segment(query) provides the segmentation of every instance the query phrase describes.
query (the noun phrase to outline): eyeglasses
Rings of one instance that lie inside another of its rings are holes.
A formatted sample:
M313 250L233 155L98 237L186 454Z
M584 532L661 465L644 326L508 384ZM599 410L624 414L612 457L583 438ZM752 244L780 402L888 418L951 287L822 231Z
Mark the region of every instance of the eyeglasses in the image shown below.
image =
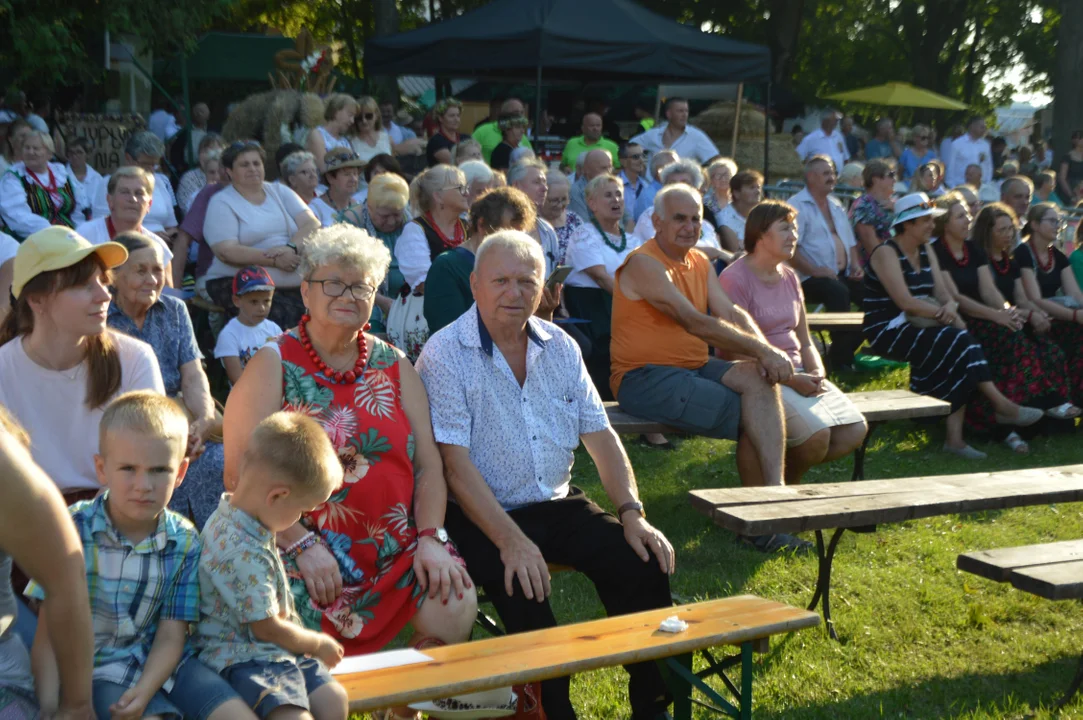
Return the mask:
M454 190L458 191L461 195L465 196L469 194L468 186L462 185L457 185L455 186L449 186L441 189L441 191Z
M916 139L925 141L929 139L929 135L920 135L916 136Z
M640 160L644 158L644 155L641 153L637 154L630 154L625 156L626 159L631 160Z
M889 178L894 180L897 176L897 172L892 170L885 173L885 178Z
M351 297L356 300L366 300L373 296L376 290L374 287L364 284L348 285L340 281L334 280L318 280L308 279L309 284L320 284L325 295L336 298L344 295L347 289L349 289Z
M363 113L361 117L365 120L374 120L375 118L375 114L373 113Z
M113 194L117 197L124 198L130 198L140 202L145 201L149 196L143 188L135 190L121 190L119 189L115 190Z

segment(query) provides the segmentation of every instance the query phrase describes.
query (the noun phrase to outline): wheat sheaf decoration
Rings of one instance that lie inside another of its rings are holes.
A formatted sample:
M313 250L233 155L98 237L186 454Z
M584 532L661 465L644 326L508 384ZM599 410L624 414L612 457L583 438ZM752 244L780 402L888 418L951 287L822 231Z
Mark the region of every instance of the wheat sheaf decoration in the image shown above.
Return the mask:
M295 41L295 48L278 51L274 57L276 73L269 73L272 88L310 92L323 96L331 92L335 83L332 71L334 63L332 49L328 46L318 46L308 29L302 29Z

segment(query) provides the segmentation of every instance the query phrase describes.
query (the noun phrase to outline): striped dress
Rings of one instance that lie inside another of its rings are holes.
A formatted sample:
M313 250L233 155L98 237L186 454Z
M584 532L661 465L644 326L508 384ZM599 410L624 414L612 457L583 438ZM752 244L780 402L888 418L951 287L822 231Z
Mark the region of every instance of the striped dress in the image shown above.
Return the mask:
M906 320L905 314L888 295L871 262L866 268L864 334L874 354L910 363L910 389L915 393L932 396L950 403L954 412L966 404L980 382L991 381L992 375L980 346L966 331L947 326L920 328ZM925 244L919 249L920 267L915 270L894 240L888 240L872 252L896 252L909 292L914 297L933 297L934 281Z

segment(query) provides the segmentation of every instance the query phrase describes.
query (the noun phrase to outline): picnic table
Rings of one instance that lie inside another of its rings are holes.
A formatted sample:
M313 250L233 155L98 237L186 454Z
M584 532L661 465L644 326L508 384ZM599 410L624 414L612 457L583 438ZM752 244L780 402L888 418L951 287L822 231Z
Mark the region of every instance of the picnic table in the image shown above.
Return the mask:
M689 493L692 506L721 527L741 535L756 535L815 531L819 565L816 587L808 609L812 610L820 604L830 637L838 639L831 617L830 600L832 564L839 540L846 530L870 532L878 525L950 514L958 514L1083 500L1083 464L1055 467L996 472L808 485L694 490ZM825 547L823 530L835 530Z
M742 720L751 718L753 669L752 652L765 652L771 636L817 625L820 617L811 612L766 599L745 595L660 609L423 650L431 662L336 676L348 693L351 712L363 712L439 698L549 679L600 668L653 660L663 663L675 698L673 716L678 720L690 720L693 701L692 688L700 690L714 705L712 709ZM696 673L691 668L691 653L725 645L739 645L741 652ZM687 630L676 633L662 632L658 625L673 614L688 624ZM731 704L704 681L717 674L738 702ZM725 669L741 664L740 688L725 675Z
M1059 542L974 552L959 555L957 559L957 569L998 582L1008 582L1017 589L1051 600L1083 600L1083 539ZM1056 705L1058 709L1067 704L1074 696L1083 682L1083 655L1081 655L1078 669L1065 694Z

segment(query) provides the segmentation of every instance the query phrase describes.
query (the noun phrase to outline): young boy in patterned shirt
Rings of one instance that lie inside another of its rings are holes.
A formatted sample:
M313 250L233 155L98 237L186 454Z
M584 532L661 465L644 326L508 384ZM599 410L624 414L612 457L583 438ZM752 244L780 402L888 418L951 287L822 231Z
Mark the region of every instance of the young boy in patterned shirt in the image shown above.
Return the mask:
M189 422L183 410L170 398L146 390L121 395L104 411L99 430L99 454L94 457L97 474L106 491L93 500L76 503L69 509L83 544L95 643L92 697L96 717L129 720L142 718L211 719L254 718L245 704L224 680L198 661L187 644L189 624L199 620L199 537L192 523L165 507L189 466L185 456ZM56 709L60 692L56 658L46 630L49 619L43 608L36 634L33 658L39 701L46 716ZM44 600L43 590L32 581L25 594Z
M200 560L201 618L197 631L200 659L221 674L262 719L347 720L348 700L344 689L331 676L327 667L333 667L343 658L343 647L330 636L304 628L296 612L274 536L297 523L302 514L324 503L343 482L343 468L326 433L316 421L296 413L276 412L261 422L250 435L235 493L224 495L202 531L203 548Z

